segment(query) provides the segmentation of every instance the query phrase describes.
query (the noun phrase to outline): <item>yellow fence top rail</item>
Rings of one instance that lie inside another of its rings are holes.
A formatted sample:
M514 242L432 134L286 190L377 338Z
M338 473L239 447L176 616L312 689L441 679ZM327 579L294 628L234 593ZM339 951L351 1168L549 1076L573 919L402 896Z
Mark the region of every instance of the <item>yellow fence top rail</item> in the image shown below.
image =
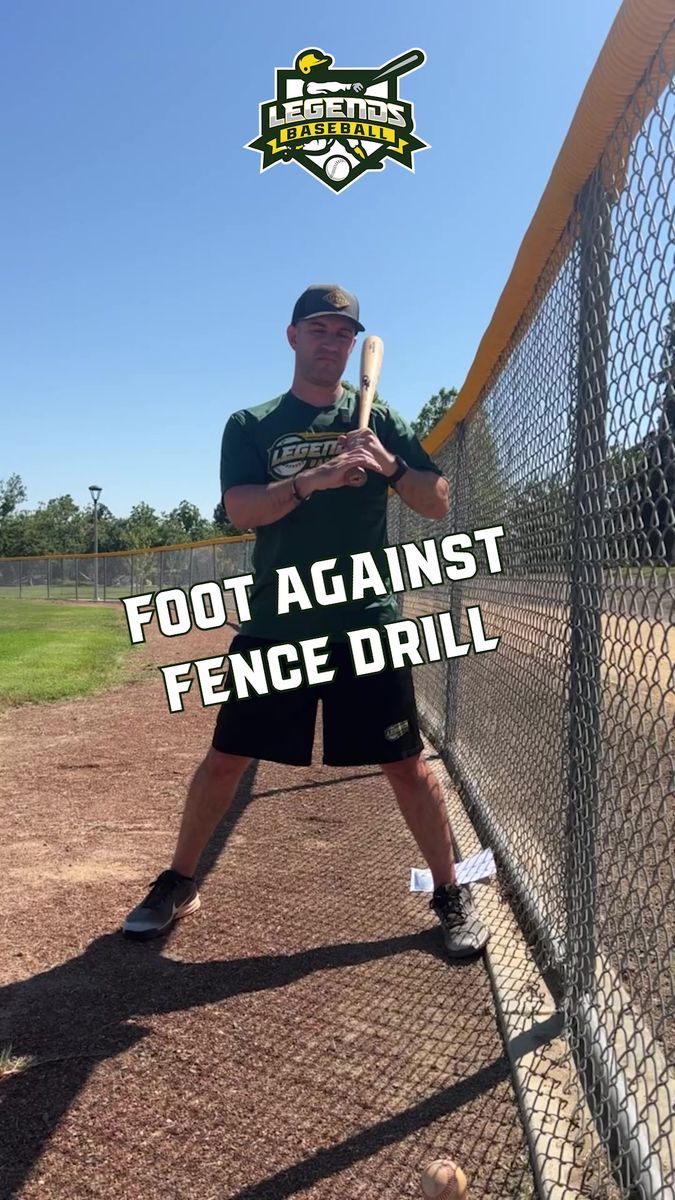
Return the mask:
M230 543L236 543L255 540L255 535L250 533L239 534L181 544L174 544L156 547L136 548L115 551L101 552L97 555L93 553L55 553L44 555L31 555L0 557L0 563L9 562L31 562L67 559L75 559L82 560L98 558L108 558L146 555L181 550L186 550Z

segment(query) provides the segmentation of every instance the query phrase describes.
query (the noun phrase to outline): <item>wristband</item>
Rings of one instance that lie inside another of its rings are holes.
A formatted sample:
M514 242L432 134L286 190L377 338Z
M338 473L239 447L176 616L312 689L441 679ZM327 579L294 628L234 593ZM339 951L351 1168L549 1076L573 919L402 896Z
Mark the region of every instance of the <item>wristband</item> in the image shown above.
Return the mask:
M304 503L310 498L309 494L303 497L298 491L296 486L295 477L293 476L290 480L291 488L293 496L298 502Z
M389 486L395 485L409 468L408 465L402 457L396 454L396 468L392 475L386 477Z

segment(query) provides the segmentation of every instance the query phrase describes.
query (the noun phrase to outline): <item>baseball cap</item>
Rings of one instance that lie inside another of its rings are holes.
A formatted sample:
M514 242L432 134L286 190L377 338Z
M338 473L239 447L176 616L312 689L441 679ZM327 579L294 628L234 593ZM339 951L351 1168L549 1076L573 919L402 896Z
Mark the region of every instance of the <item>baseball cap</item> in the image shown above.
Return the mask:
M365 328L359 321L359 304L357 298L352 294L335 284L315 284L308 287L297 300L293 310L291 322L294 326L301 320L320 315L338 315L351 319L355 324L358 331L364 332Z

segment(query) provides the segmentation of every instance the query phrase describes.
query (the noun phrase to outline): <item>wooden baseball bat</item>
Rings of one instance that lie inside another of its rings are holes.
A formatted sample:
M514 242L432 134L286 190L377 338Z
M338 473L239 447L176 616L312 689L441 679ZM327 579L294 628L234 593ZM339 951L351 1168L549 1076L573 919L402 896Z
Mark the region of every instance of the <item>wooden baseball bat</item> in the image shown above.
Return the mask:
M366 335L362 347L360 365L360 382L358 408L358 430L368 429L372 406L382 365L384 348L382 339L374 335ZM367 471L363 468L357 467L346 478L346 483L350 486L362 486L367 481Z

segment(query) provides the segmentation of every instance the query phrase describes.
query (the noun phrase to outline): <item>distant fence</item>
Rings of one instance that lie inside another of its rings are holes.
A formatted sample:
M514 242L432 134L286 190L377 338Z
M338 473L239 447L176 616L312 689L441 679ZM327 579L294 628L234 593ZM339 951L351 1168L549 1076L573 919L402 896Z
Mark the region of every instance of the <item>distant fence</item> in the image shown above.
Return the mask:
M251 569L252 534L214 541L156 548L83 555L64 555L0 558L0 596L30 599L83 600L111 600L130 595L176 587L187 589L196 583L246 573Z

